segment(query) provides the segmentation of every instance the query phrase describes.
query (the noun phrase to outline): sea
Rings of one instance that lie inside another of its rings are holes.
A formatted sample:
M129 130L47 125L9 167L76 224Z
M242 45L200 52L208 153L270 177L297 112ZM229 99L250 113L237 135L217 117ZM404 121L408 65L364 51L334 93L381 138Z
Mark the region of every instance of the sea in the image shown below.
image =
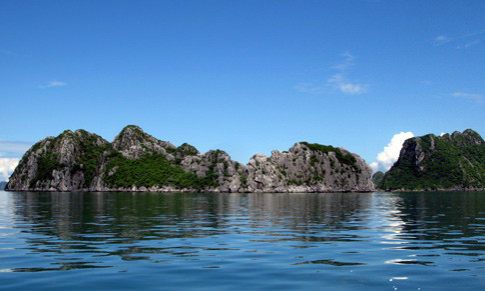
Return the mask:
M264 194L260 193L114 193L0 192L0 289L7 290L304 290L485 290L485 192L409 192Z

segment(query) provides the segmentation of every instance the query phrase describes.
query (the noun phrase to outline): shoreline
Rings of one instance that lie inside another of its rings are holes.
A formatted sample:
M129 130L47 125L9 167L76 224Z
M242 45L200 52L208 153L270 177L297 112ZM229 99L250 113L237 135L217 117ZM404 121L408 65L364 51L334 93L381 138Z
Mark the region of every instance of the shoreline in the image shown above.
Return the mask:
M119 192L122 193L171 193L175 194L192 193L219 194L223 193L232 194L292 194L319 193L323 194L328 193L371 193L376 192L379 190L367 191L352 190L340 191L337 190L333 191L289 191L285 192L277 191L240 191L242 192L234 191L222 191L188 190L153 191L147 190L82 190L69 191L61 190L22 190L6 189L2 191L9 192L47 192L70 193L86 193L90 192L109 193Z

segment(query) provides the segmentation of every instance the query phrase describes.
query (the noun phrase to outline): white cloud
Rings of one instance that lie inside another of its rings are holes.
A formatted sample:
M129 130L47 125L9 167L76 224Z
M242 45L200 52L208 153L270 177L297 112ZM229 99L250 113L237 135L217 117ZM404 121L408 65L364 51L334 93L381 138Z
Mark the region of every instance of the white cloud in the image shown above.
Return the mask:
M19 158L0 158L0 181L8 181L8 179L12 173L15 169L19 162Z
M434 44L438 46L443 45L447 43L452 41L453 40L449 37L444 35L440 35L440 36L435 37L434 42Z
M480 43L484 40L482 36L485 32L485 30L480 30L482 31L477 31L469 33L458 35L451 37L445 35L441 35L434 38L433 43L435 46L439 46L444 45L449 43L453 43L457 44L456 49L467 49Z
M52 81L50 82L46 85L41 85L38 87L43 89L47 88L54 87L60 87L69 85L65 82L57 81Z
M0 156L11 158L18 158L22 157L25 152L33 145L32 143L24 142L20 142L10 141L0 140Z
M485 102L485 95L481 94L475 94L469 93L458 92L451 94L454 97L466 99L474 101L476 103L481 104Z
M403 132L394 135L391 140L388 146L384 147L384 151L379 153L376 158L377 161L370 164L375 172L380 171L384 171L382 172L388 171L397 160L399 156L400 151L405 140L414 137L414 134L411 132Z
M349 67L353 66L353 61L355 57L351 54L348 52L346 52L340 55L345 59L339 64L334 67L335 68L341 71L344 71Z
M466 49L476 45L482 42L482 40L472 40L474 41L470 41L461 45L457 46L457 49Z
M333 75L330 79L328 79L327 83L336 89L345 94L354 95L362 94L366 92L367 90L367 86L365 85L350 82L346 80L342 73Z
M322 93L325 89L325 88L314 83L308 82L310 83L300 83L294 86L295 89L301 92L311 94L318 94Z
M348 80L346 76L348 69L354 65L353 60L354 60L354 56L348 52L341 54L345 59L335 67L339 72L330 77L327 81L327 85L332 87L342 93L350 95L356 95L365 93L367 90L367 86L365 85L355 83Z
M314 82L300 83L293 87L300 92L311 94L320 94L333 91L338 91L344 94L351 95L357 95L362 94L367 92L367 85L357 83L352 81L347 77L349 69L354 65L353 60L356 58L351 54L347 52L340 55L344 58L340 63L330 68L334 71L338 71L332 75L325 81L319 80L321 81Z
M24 142L20 142L0 140L0 181L8 181L8 179L18 164L21 158L24 154L32 145L32 143Z

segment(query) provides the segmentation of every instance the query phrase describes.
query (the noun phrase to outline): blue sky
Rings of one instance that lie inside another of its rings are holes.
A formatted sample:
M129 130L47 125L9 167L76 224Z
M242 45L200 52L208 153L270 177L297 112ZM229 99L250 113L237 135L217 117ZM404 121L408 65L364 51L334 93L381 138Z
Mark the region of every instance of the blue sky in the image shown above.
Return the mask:
M411 132L416 136L433 133L460 131L471 128L485 135L485 1L377 1L128 1L4 1L0 2L0 156L3 160L20 158L26 146L48 136L56 136L66 129L84 129L98 134L111 141L126 124L137 124L154 137L179 145L187 141L203 152L217 148L227 151L233 159L245 163L257 152L268 154L275 149L286 150L299 140L343 147L362 156L368 163L372 163L396 133ZM17 151L10 148L17 143Z

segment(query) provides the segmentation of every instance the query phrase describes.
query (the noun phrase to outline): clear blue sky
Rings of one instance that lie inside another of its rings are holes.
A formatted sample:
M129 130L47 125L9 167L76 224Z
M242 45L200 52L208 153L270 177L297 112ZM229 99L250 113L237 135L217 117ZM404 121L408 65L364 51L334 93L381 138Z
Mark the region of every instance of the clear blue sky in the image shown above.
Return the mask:
M125 125L136 124L157 138L179 145L187 141L203 152L219 148L229 153L233 159L245 163L257 152L268 154L275 149L286 150L299 140L343 147L359 154L370 164L397 133L411 131L416 135L447 132L472 128L485 136L485 1L403 1L210 1L17 1L1 0L0 5L0 138L3 143L35 142L48 136L56 136L66 129L84 129L98 134L111 141ZM3 157L13 157L15 151L3 151Z

